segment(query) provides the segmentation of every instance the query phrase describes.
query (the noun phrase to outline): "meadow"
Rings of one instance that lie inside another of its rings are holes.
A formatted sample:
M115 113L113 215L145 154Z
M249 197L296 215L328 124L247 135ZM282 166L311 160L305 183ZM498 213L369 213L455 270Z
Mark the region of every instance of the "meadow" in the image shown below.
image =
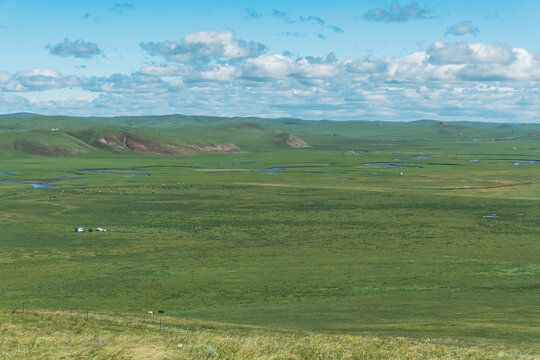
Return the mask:
M499 137L495 130L460 126L440 133L392 127L387 135L372 123L358 134L334 124L318 124L297 134L312 145L308 148L287 148L277 142L295 121L279 129L267 126L268 119L253 127L232 119L233 125L208 124L206 128L129 128L129 131L154 138L198 139L198 147L219 142L235 143L242 151L220 153L202 152L177 156L128 151L88 150L92 144L82 125L62 137L54 146L75 142L81 152L71 157L63 153L43 156L25 153L20 149L43 149L42 144L21 146L12 139L27 131L40 138L33 129L5 129L0 138L6 140L0 164L0 307L5 321L20 330L31 323L10 313L14 310L36 311L34 316L47 318L48 311L74 311L139 317L150 310L164 310L170 321L214 322L247 326L247 332L278 331L307 339L321 333L329 343L341 342L346 335L363 342L361 335L400 342L453 339L467 345L517 350L521 354L538 354L540 342L540 207L540 150L536 137L503 133L503 141L474 141L470 139ZM74 233L76 227L105 228L107 232ZM50 184L53 188L33 189L28 183ZM58 328L72 328L60 318ZM282 356L310 358L293 352ZM47 139L58 135L43 131ZM458 133L471 135L460 141ZM403 358L421 358L404 353Z

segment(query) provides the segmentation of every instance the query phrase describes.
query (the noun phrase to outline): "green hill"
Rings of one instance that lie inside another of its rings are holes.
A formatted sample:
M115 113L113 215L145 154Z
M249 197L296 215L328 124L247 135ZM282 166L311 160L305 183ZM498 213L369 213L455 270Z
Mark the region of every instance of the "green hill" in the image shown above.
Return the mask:
M3 153L22 153L39 156L81 155L93 150L93 147L83 141L64 132L48 130L37 130L12 132L4 133L0 133L0 150Z
M225 125L182 128L176 129L121 127L106 125L87 127L87 123L79 123L84 125L82 129L60 130L60 128L11 131L0 132L0 150L6 153L21 153L40 156L80 155L92 151L99 150L117 153L146 153L158 155L186 155L201 152L237 152L243 149L252 150L274 148L298 148L309 147L309 144L294 134L266 126L250 123L229 124ZM44 119L38 122L33 118L21 128L44 125Z
M214 143L185 139L180 139L163 135L158 136L154 134L109 127L100 127L68 132L56 130L37 129L25 131L0 132L0 151L5 154L26 154L38 156L70 156L86 154L92 151L101 150L116 153L131 153L163 155L185 155L200 152L239 152L239 148L233 144L227 143Z
M213 142L228 142L233 143L239 146L243 149L249 149L280 148L303 147L308 146L301 141L299 143L296 135L271 127L254 123L246 122L244 123L238 123L215 126L184 128L175 131L173 133L191 138Z
M57 129L61 131L88 128L94 126L96 124L86 119L66 116L48 116L22 113L20 114L0 115L0 132L11 131L16 131L38 129Z
M237 117L228 118L222 117L178 115L109 117L90 117L84 118L60 116L49 116L21 113L0 116L0 132L28 130L43 128L70 132L103 127L109 127L153 133L164 136L172 134L195 141L222 141L240 146L287 147L286 142L280 141L287 133L292 133L309 143L313 142L328 146L338 146L355 141L387 141L413 143L430 141L447 142L498 141L511 140L520 137L540 135L540 124L496 124L476 122L443 122L432 120L421 120L409 122L357 121L315 121L296 119L267 119L252 117L243 118Z
M129 152L148 153L160 155L185 155L200 152L216 151L219 152L237 152L241 150L232 143L223 143L219 144L186 139L175 138L174 136L161 134L161 136L143 131L135 131L109 127L107 128L93 128L75 132L71 132L72 135L82 140L86 143L94 147L117 152Z

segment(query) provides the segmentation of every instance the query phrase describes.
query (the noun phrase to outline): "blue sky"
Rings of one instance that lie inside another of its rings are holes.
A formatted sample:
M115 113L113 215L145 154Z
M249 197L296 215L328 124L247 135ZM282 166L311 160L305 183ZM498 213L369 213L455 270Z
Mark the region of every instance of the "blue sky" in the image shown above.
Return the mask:
M175 113L232 116L296 117L314 119L414 120L424 118L448 120L539 122L540 108L540 1L453 1L253 1L100 1L84 2L68 1L0 0L0 113L27 111L49 114L89 115L142 115Z

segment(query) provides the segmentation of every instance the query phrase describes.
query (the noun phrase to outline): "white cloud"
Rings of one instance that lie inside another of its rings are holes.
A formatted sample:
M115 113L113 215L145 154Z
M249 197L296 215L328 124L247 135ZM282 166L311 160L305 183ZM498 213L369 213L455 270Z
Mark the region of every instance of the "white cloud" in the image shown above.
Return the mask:
M75 76L64 76L60 73L56 71L48 69L33 69L28 71L18 72L14 74L2 73L0 75L0 89L11 92L36 91L54 89L79 85L79 79Z
M254 58L245 60L242 64L242 77L246 79L262 81L273 79L285 78L295 71L295 62L290 57L282 55L264 55Z
M534 56L530 54L524 49L512 49L514 60L511 64L499 64L495 63L479 64L469 64L462 69L458 74L459 77L464 80L479 81L490 81L494 80L499 81L507 80L518 81L523 81L535 79L540 79L540 61Z
M479 63L509 63L514 60L514 54L508 45L498 44L472 43L461 42L453 44L437 41L428 49L429 61L435 64L456 64Z
M332 53L326 57L309 56L296 58L289 54L253 54L230 34L217 34L210 32L199 32L185 37L181 45L186 49L196 43L197 50L189 56L205 57L213 53L214 61L182 63L175 60L165 64L144 66L138 72L100 77L67 76L50 69L36 69L14 73L0 72L0 101L7 101L0 108L14 111L48 111L96 115L111 115L153 113L194 113L215 115L262 116L285 116L345 119L390 119L397 120L433 117L444 119L505 120L536 120L540 115L540 56L521 49L498 44L470 43L449 44L437 42L425 51L418 51L401 57L337 59ZM31 95L33 100L28 102L14 93ZM51 96L33 96L39 91L51 93ZM77 90L71 98L65 96L72 88Z
M238 67L228 64L218 64L207 70L199 71L194 70L191 76L191 80L208 81L234 81L241 76L241 71Z
M212 58L243 58L257 56L265 51L266 47L260 43L252 42L248 43L243 40L236 39L234 34L229 31L202 31L188 34L187 34L181 42L174 42L170 41L156 42L140 43L141 48L146 51L151 55L165 57L167 60L179 63L206 63L210 62Z
M460 36L468 34L475 36L479 33L479 28L472 25L472 21L463 21L449 27L445 35L453 35Z
M138 73L129 75L119 74L114 74L108 77L95 77L80 79L80 87L85 90L96 92L113 93L137 93L160 92L166 91L165 82L159 77Z
M162 76L168 76L179 75L179 73L180 67L176 65L164 65L162 66L151 65L141 68L140 73L147 75Z
M97 44L93 43L80 39L75 41L71 41L67 39L64 39L64 42L51 46L45 47L50 49L50 54L58 56L67 57L72 56L78 58L83 58L88 59L98 55L102 53Z

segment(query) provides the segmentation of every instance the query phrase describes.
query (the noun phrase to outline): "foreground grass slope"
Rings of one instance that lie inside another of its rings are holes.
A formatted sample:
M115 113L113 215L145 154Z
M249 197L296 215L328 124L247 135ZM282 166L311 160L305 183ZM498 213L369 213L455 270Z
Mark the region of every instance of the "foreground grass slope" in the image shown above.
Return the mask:
M86 321L86 313L34 311L28 312L0 311L0 357L7 360L16 359L144 359L277 359L356 359L360 360L379 359L468 359L489 360L534 359L533 355L487 343L473 346L454 341L426 340L421 341L404 338L384 338L369 336L335 335L307 332L291 332L286 330L208 322L170 317L120 315L90 313Z

